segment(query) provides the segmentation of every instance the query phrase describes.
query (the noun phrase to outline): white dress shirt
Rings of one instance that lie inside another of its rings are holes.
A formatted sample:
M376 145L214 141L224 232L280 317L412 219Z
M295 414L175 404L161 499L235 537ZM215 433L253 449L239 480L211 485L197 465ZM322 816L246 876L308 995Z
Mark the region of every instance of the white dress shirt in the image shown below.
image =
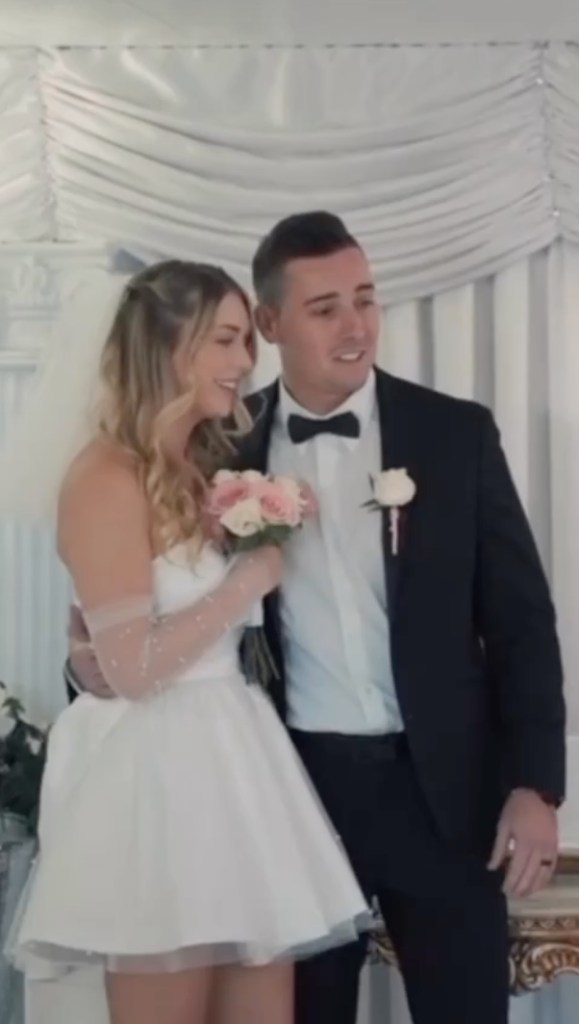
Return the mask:
M382 515L361 507L371 496L370 474L381 470L381 449L375 378L373 373L363 387L329 415L352 411L359 419L361 431L358 439L323 433L306 442L294 445L287 434L287 420L291 413L319 419L297 404L282 384L271 437L268 468L271 472L294 476L310 483L320 505L319 515L303 527L286 545L286 566L280 593L281 627L288 700L288 725L301 730L355 734L379 734L403 730L392 673L382 537Z

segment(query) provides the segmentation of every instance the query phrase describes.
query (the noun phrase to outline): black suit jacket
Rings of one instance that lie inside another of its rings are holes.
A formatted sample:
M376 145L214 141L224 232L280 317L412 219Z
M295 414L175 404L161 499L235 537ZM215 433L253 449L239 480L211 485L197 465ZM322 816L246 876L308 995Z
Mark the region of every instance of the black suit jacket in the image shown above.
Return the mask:
M383 468L406 468L417 486L416 498L405 510L404 543L396 558L390 553L388 518L385 514L383 553L388 599L391 652L396 689L414 763L424 795L442 832L452 841L469 846L489 846L503 798L515 787L527 787L561 800L565 790L565 711L560 654L553 605L532 534L511 478L492 416L483 406L441 395L377 370L377 396L380 416ZM276 383L248 400L255 426L239 447L238 465L265 470L278 389ZM265 622L270 646L280 669L280 680L272 685L272 696L282 719L287 711L277 594L266 600Z

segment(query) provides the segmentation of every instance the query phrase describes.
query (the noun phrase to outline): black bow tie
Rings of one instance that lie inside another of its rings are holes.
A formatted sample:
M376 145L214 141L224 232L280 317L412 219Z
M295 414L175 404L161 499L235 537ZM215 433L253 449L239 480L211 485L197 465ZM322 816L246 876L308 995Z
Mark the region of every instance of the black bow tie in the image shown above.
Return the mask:
M293 443L298 444L305 442L320 434L328 433L345 437L356 438L360 437L360 425L358 417L350 411L325 419L313 419L294 414L288 417L287 427L290 439Z

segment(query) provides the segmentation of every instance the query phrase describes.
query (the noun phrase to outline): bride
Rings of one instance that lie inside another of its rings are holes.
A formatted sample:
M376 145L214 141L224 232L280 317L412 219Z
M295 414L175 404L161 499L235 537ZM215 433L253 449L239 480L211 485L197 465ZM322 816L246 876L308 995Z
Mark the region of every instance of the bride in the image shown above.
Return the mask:
M255 346L248 301L241 288L218 267L168 260L139 273L125 288L98 360L101 396L99 424L74 456L80 435L65 437L58 487L57 537L59 554L72 578L102 673L117 696L108 702L85 693L61 714L51 731L39 826L40 853L11 954L19 968L32 974L92 969L105 987L110 1024L292 1024L292 959L352 939L369 920L365 901L266 693L243 677L237 654L243 626L256 602L281 582L284 553L277 547L263 548L229 563L211 538L204 509L208 481L228 457L227 437L218 423L232 417L241 431L247 420L238 393L255 362Z

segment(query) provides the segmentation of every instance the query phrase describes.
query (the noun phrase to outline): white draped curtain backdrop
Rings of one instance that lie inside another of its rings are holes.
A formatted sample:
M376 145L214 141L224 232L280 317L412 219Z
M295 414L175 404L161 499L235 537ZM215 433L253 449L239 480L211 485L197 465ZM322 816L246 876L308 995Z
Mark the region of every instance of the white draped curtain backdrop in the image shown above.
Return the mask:
M79 333L91 312L92 287L107 256L124 251L124 263L169 255L218 261L249 286L249 261L259 238L279 216L301 209L324 208L340 213L371 255L385 315L379 362L391 371L450 393L484 402L494 410L513 471L555 593L565 657L571 733L579 735L579 633L575 620L579 594L579 411L576 397L579 375L579 50L571 44L501 46L292 48L4 49L0 57L0 433L29 392L35 362L49 352L61 309L77 304ZM64 652L68 584L58 566L51 536L14 523L0 529L0 675L28 704L33 715L49 719L64 703L60 672ZM571 1023L562 1009L570 984L515 1004L512 1021ZM572 776L570 801L563 818L566 839L579 847L579 796ZM276 352L264 347L254 383L268 381L277 371ZM26 267L28 298L18 301L20 263ZM375 992L365 1019L384 1020ZM66 283L80 274L80 288ZM401 1008L391 1018L402 1024Z

